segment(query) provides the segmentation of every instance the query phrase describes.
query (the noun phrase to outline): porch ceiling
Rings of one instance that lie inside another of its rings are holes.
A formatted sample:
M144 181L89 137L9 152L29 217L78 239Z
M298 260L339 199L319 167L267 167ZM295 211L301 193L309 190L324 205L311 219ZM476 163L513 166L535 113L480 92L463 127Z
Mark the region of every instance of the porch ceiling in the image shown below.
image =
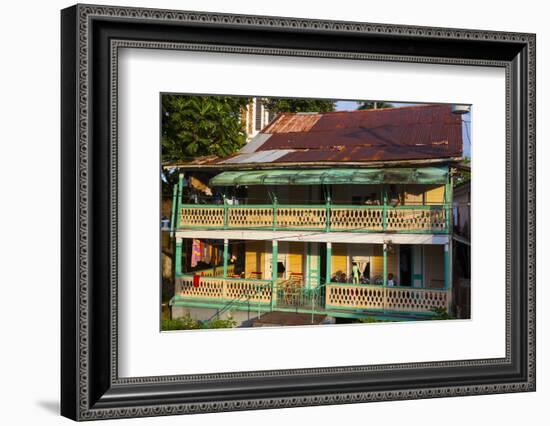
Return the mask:
M360 169L356 168L342 169L281 169L246 171L225 171L214 177L210 181L211 186L263 185L310 185L333 184L370 184L393 183L440 184L446 184L448 175L448 166L440 167L402 168L378 168Z
M216 239L243 240L265 240L292 241L331 243L372 244L381 244L385 241L390 240L396 244L446 244L450 241L448 235L432 234L403 234L369 233L335 232L328 233L292 231L272 231L258 230L256 231L244 230L179 230L175 233L177 238Z

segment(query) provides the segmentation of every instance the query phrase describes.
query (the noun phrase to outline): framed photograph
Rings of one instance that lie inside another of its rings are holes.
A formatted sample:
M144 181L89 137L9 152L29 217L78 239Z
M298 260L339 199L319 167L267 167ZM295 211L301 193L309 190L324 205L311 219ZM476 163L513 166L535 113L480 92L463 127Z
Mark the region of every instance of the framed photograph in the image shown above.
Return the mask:
M75 420L133 417L530 391L535 391L535 35L531 34L84 5L76 5L61 11L62 46L62 368L61 413Z

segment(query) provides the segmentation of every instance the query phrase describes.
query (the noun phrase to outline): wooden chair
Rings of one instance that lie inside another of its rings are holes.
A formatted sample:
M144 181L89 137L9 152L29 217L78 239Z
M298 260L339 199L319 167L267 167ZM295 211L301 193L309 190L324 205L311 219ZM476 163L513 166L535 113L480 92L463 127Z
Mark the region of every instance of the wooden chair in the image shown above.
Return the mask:
M289 281L295 285L300 286L300 288L303 284L303 273L297 273L291 272L289 276Z
M303 273L295 273L291 272L289 275L289 279L283 283L285 302L286 304L291 305L298 303L301 290L303 286Z

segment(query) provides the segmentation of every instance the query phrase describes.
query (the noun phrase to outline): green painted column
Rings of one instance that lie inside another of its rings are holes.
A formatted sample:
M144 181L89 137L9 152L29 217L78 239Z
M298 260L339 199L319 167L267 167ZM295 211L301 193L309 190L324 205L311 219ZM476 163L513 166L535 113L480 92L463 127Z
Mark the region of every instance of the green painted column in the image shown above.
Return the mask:
M331 267L332 267L331 263L332 250L332 246L330 242L328 242L326 248L326 272L325 283L327 284L331 282Z
M387 285L387 248L388 250L387 244L385 241L383 244L383 286L386 287Z
M272 289L271 306L273 307L276 302L277 298L277 280L278 276L277 272L278 260L278 241L273 239L272 244Z
M175 221L176 219L177 203L178 185L174 184L173 189L172 208L171 210L170 231L172 239L174 236L174 232L176 228L176 224Z
M227 278L228 272L228 258L229 254L228 253L229 243L228 239L224 239L223 258L223 278Z
M445 290L449 290L450 276L450 261L449 244L445 244L444 247L444 286Z
M445 198L446 220L446 230L449 234L452 230L453 225L452 216L453 208L452 210L453 196L453 180L452 176L450 176L446 185L445 186Z
M181 275L182 271L182 241L181 237L176 239L175 254L175 276L177 277Z
M325 217L326 223L326 229L325 227L326 232L330 232L331 226L331 197L330 192L327 193L326 202L326 219Z
M184 176L183 174L179 174L178 179L178 199L179 203L182 203L182 196L183 182Z
M383 200L383 230L386 231L387 227L387 213L388 215L387 206L387 188L385 184L383 187L383 192L382 196Z
M277 228L277 208L278 200L276 194L272 194L272 198L273 204L272 203L273 209L273 230L276 230Z
M175 225L176 229L180 228L181 212L181 206L183 202L182 198L183 182L184 175L180 173L178 183L178 190L176 204L176 212Z
M223 200L224 218L224 226L223 224L224 229L227 229L228 227L228 205L225 193L223 195Z

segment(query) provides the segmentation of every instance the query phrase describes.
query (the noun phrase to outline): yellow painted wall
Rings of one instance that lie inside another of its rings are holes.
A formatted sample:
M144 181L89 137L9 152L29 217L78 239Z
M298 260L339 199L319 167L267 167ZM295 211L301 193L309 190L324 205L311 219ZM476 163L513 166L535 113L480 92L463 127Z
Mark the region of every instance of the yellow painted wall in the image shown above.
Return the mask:
M378 244L373 246L373 255L371 258L371 280L378 276L383 277L383 249L382 245ZM398 244L393 244L393 253L388 253L387 258L387 274L392 273L397 281L398 273L398 255L397 255L399 248Z
M331 269L331 276L338 272L342 272L347 274L347 269L348 257L346 244L338 243L333 243L332 246Z
M444 203L444 199L445 187L444 185L436 187L433 187L425 191L426 204L442 204Z
M287 264L288 274L293 273L304 273L303 267L304 257L304 243L298 242L288 242L288 249Z
M423 203L423 196L424 192L422 188L410 187L411 188L406 188L404 192L404 204L407 205L422 205Z
M421 205L425 202L427 204L444 204L445 185L441 185L437 186L433 185L403 185L393 185L399 194L400 202L406 205ZM373 194L379 194L382 186L370 185L350 185L346 186L342 185L338 190L333 192L332 199L335 204L350 203L353 196L358 196L362 199L366 196Z
M249 277L252 272L262 272L262 278L265 278L265 272L264 268L265 260L265 243L262 241L245 241L245 277Z

